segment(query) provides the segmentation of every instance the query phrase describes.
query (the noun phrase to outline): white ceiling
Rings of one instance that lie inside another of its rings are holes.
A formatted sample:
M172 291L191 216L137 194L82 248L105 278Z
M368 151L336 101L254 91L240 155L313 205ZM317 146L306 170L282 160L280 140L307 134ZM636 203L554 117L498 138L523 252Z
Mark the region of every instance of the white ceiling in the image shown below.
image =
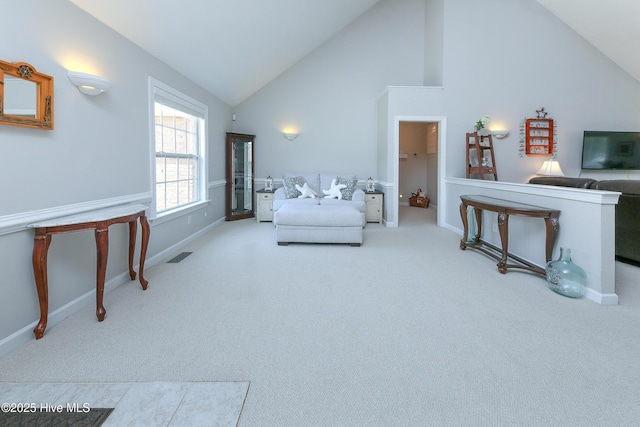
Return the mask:
M381 0L109 0L69 0L233 107L243 101L338 32Z
M637 80L640 80L640 0L538 0L538 2L558 17Z
M243 101L338 32L381 0L122 0L69 0L233 107ZM544 6L640 82L640 0L537 0Z

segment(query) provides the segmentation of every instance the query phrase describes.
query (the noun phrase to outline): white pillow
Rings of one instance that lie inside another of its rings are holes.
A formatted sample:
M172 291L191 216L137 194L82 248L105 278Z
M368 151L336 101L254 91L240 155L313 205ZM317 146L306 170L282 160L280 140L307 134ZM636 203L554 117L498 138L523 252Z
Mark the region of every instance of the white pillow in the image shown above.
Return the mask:
M335 177L331 182L331 187L327 190L323 190L324 195L325 193L325 198L336 198L339 200L341 200L343 196L341 191L340 190L345 188L348 187L344 184L337 184L337 180Z
M316 192L309 187L308 183L305 182L301 187L299 184L295 184L296 189L301 193L298 197L299 199L308 198L312 198L312 199L316 198L317 194Z

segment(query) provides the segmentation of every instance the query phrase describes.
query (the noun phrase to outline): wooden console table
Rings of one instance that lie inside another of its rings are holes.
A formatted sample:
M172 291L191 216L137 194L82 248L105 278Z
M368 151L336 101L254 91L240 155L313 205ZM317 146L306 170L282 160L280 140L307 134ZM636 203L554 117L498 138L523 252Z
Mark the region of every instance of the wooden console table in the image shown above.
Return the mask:
M462 195L461 199L460 212L464 228L464 233L459 246L463 251L467 248L478 250L499 261L497 265L500 273L505 274L508 268L521 268L541 275L546 276L545 270L527 261L508 253L508 223L509 215L515 215L538 218L544 218L546 227L546 243L545 248L546 262L550 261L559 229L559 210L552 209L509 201L480 195ZM482 240L482 214L484 210L498 213L498 228L502 247L498 248ZM467 209L468 205L474 207L477 226L477 233L471 242L468 241L468 232ZM515 260L518 264L508 264L508 258Z
M98 320L103 322L106 312L103 305L103 299L108 251L108 227L113 224L120 223L129 223L129 273L131 280L135 280L136 274L133 268L133 264L138 217L142 228L142 236L139 275L139 280L144 291L149 283L143 277L144 265L150 232L148 222L145 214L146 206L139 204L134 205L118 206L52 219L27 226L35 229L34 245L32 260L40 308L40 321L34 329L36 339L42 338L47 324L48 316L48 296L47 257L52 235L83 230L95 230L97 253L96 313Z

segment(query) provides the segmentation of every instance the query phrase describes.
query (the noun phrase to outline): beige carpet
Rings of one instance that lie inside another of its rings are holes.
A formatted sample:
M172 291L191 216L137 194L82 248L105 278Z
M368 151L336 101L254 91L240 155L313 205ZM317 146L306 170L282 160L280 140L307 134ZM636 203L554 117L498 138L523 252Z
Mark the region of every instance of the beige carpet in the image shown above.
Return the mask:
M107 318L98 324L91 305L48 330L43 340L30 342L0 360L0 381L56 382L205 381L251 381L251 385L240 420L240 426L422 426L426 425L559 426L632 426L640 419L640 269L617 263L619 306L601 306L585 299L573 300L551 292L542 278L524 272L497 273L494 261L479 253L459 250L457 234L436 226L434 209L401 208L400 227L393 229L370 223L365 229L363 246L295 244L277 247L273 225L247 220L226 223L182 250L194 252L179 264L160 264L146 271L149 289L143 292L136 282L127 283L105 296Z

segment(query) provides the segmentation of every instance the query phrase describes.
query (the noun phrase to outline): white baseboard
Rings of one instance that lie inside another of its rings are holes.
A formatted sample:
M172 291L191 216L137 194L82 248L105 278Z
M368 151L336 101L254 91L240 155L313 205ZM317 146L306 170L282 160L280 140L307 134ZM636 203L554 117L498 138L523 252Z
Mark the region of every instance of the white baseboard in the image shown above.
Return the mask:
M96 298L96 291L95 288L61 307L49 313L47 323L47 329L57 324L79 310L90 304L95 304ZM226 221L222 218L150 258L145 261L145 270L168 259L186 245L205 234ZM19 330L0 341L0 358L24 344L35 339L33 331L39 321L39 319ZM131 281L128 270L106 281L104 291L105 295L120 286Z
M221 224L225 222L225 218L222 218L195 233L181 241L169 247L155 255L145 261L145 268L158 264L174 256L185 246L208 232Z
M603 305L618 305L618 294L603 294L594 290L590 288L586 288L585 298L600 304Z

